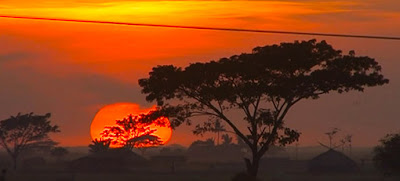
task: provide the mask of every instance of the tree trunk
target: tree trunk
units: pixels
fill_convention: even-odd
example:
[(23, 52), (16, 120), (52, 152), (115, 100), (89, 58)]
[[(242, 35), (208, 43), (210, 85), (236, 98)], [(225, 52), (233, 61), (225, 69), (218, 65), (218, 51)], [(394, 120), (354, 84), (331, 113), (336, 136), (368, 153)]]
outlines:
[(18, 170), (17, 169), (17, 156), (12, 156), (13, 166), (14, 171)]
[(254, 177), (249, 179), (250, 180), (255, 180), (257, 177), (259, 167), (260, 157), (256, 156), (258, 155), (253, 154), (252, 159), (252, 161), (249, 160), (251, 159), (245, 158), (245, 160), (247, 169), (247, 173), (248, 175)]
[(219, 145), (220, 136), (219, 135), (219, 131), (217, 131), (217, 145)]

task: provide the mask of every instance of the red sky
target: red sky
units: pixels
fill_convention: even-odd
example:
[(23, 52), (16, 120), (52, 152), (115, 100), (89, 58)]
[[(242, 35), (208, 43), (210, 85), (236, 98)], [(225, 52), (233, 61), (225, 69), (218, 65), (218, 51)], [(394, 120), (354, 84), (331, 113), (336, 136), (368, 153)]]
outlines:
[[(152, 107), (151, 103), (146, 102), (137, 84), (137, 79), (145, 77), (152, 67), (161, 64), (185, 65), (198, 61), (207, 61), (250, 51), (253, 47), (285, 41), (304, 40), (312, 38), (325, 39), (336, 48), (347, 51), (353, 49), (359, 54), (374, 57), (382, 64), (384, 73), (391, 81), (389, 85), (383, 87), (368, 89), (363, 93), (352, 93), (344, 95), (327, 95), (318, 100), (299, 103), (286, 118), (288, 124), (302, 132), (301, 145), (313, 145), (325, 139), (323, 133), (334, 127), (342, 128), (344, 133), (354, 134), (354, 145), (369, 146), (377, 144), (377, 140), (389, 132), (399, 131), (400, 123), (397, 115), (400, 99), (400, 74), (396, 71), (400, 65), (398, 53), (400, 42), (377, 40), (273, 35), (245, 33), (169, 29), (54, 22), (10, 19), (0, 19), (0, 119), (4, 119), (19, 112), (53, 113), (52, 120), (61, 127), (62, 133), (52, 136), (63, 145), (86, 145), (90, 143), (90, 123), (97, 111), (103, 106), (118, 102), (133, 102), (145, 107)], [(390, 0), (377, 2), (372, 0), (336, 1), (322, 0), (248, 1), (130, 1), (90, 0), (0, 0), (0, 15), (13, 15), (143, 23), (265, 29), (292, 31), (299, 31), (400, 36), (400, 1)], [(202, 139), (191, 134), (191, 128), (181, 126), (174, 133), (170, 143), (189, 144), (196, 139)]]

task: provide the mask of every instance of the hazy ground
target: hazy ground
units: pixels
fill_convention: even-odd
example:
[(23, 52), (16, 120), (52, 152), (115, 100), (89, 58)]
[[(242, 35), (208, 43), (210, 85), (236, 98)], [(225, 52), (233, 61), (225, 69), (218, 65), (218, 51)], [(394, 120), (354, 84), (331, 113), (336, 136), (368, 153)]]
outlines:
[[(9, 175), (8, 180), (13, 181), (39, 180), (42, 181), (108, 181), (112, 180), (125, 181), (131, 180), (148, 181), (158, 181), (162, 180), (165, 181), (169, 180), (174, 181), (229, 181), (231, 178), (234, 172), (224, 171), (217, 172), (213, 171), (193, 171), (191, 172), (182, 172), (174, 174), (158, 173), (145, 173), (147, 172), (140, 173), (116, 174), (94, 173), (90, 174), (86, 173), (79, 173), (75, 174), (67, 173), (24, 173), (16, 175)], [(260, 178), (264, 181), (314, 181), (312, 180), (321, 181), (383, 181), (381, 180), (390, 181), (398, 181), (400, 177), (383, 178), (380, 174), (374, 172), (368, 173), (349, 174), (339, 175), (314, 175), (306, 173), (269, 173), (264, 172), (260, 174)]]
[[(127, 173), (107, 173), (103, 172), (87, 173), (70, 172), (66, 167), (68, 161), (76, 159), (86, 155), (86, 148), (70, 148), (71, 153), (65, 158), (65, 161), (61, 162), (50, 158), (46, 165), (39, 166), (33, 169), (23, 169), (15, 173), (10, 172), (7, 177), (7, 181), (103, 181), (133, 181), (131, 180), (143, 181), (229, 181), (235, 174), (244, 170), (244, 163), (240, 161), (231, 163), (198, 163), (188, 162), (176, 166), (176, 173), (172, 174), (170, 165), (166, 164), (162, 165), (151, 166), (146, 168), (134, 169)], [(400, 177), (389, 177), (385, 178), (374, 168), (371, 159), (371, 148), (354, 148), (352, 151), (352, 158), (361, 166), (361, 158), (366, 160), (364, 165), (360, 167), (360, 172), (349, 174), (324, 174), (318, 175), (312, 174), (307, 171), (307, 160), (327, 150), (320, 147), (306, 147), (298, 149), (297, 161), (294, 147), (288, 147), (285, 151), (276, 153), (269, 156), (276, 158), (284, 158), (286, 159), (262, 164), (259, 176), (262, 181), (358, 181), (399, 181)], [(7, 157), (3, 153), (0, 163), (4, 167), (4, 161)], [(158, 151), (153, 149), (146, 154), (154, 154)]]

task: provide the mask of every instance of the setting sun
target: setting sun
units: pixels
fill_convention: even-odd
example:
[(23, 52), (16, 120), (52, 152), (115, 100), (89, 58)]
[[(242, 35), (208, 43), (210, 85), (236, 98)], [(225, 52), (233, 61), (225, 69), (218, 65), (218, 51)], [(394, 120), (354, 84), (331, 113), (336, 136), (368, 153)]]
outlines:
[(238, 181), (270, 180), (279, 175), (279, 180), (369, 180), (384, 179), (400, 181), (400, 155), (400, 150), (390, 150), (400, 146), (400, 122), (398, 118), (400, 95), (399, 51), (400, 47), (400, 0), (351, 0), (347, 1), (319, 0), (113, 0), (0, 0), (0, 181), (38, 180), (43, 181), (61, 180), (76, 181), (126, 180), (167, 181), (171, 180)]
[[(115, 104), (107, 105), (99, 110), (91, 123), (91, 127), (90, 132), (91, 132), (91, 136), (93, 140), (102, 138), (101, 133), (104, 131), (105, 127), (116, 126), (116, 120), (121, 120), (125, 118), (129, 115), (136, 115), (146, 113), (150, 111), (155, 108), (141, 109), (138, 104), (128, 103), (117, 103)], [(163, 144), (165, 144), (170, 140), (172, 132), (171, 128), (167, 125), (168, 126), (159, 126), (154, 123), (149, 126), (150, 129), (154, 129), (156, 131), (150, 135), (159, 137)], [(119, 145), (112, 144), (111, 147), (116, 147)], [(165, 118), (169, 123), (169, 121)]]

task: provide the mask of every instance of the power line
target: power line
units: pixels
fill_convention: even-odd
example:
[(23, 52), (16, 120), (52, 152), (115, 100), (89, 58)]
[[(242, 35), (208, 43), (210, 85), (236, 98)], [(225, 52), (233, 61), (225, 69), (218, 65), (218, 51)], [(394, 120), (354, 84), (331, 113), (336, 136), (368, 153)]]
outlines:
[(168, 28), (186, 29), (205, 30), (221, 31), (242, 32), (258, 33), (271, 34), (279, 34), (296, 35), (319, 36), (335, 37), (354, 38), (372, 39), (391, 40), (400, 40), (400, 37), (380, 36), (366, 35), (344, 34), (325, 33), (311, 32), (286, 31), (267, 30), (257, 29), (252, 29), (230, 28), (209, 27), (199, 26), (195, 26), (173, 25), (153, 24), (139, 23), (117, 22), (111, 21), (107, 21), (85, 20), (70, 19), (50, 18), (34, 17), (16, 16), (0, 15), (0, 18), (22, 19), (31, 20), (57, 21), (62, 22), (88, 23), (117, 25), (149, 27)]

